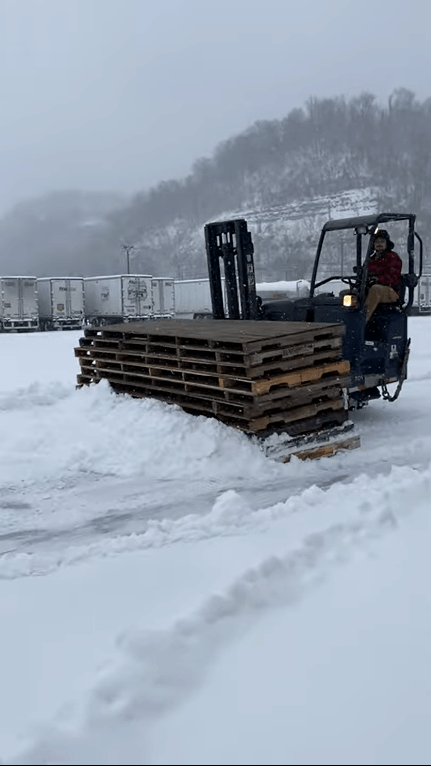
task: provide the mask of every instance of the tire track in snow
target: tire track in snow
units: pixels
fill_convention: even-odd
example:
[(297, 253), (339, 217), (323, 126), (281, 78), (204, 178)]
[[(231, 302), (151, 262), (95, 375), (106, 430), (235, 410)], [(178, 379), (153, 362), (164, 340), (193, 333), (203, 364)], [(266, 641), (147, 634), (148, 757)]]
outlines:
[(318, 507), (323, 525), (325, 519), (334, 515), (333, 508), (337, 508), (344, 519), (347, 496), (349, 518), (362, 517), (365, 496), (376, 508), (385, 503), (388, 495), (387, 486), (391, 487), (390, 496), (397, 505), (401, 496), (408, 505), (419, 487), (423, 493), (430, 484), (431, 471), (430, 466), (423, 472), (408, 466), (392, 468), (383, 485), (380, 477), (370, 480), (370, 476), (362, 475), (349, 484), (333, 485), (326, 490), (313, 486), (281, 503), (253, 511), (247, 501), (234, 490), (228, 490), (219, 496), (208, 514), (191, 514), (175, 519), (149, 520), (147, 531), (141, 534), (131, 534), (103, 540), (83, 546), (76, 546), (61, 550), (33, 553), (4, 554), (0, 559), (0, 579), (14, 579), (19, 577), (48, 574), (60, 567), (76, 564), (95, 558), (115, 556), (119, 554), (163, 547), (180, 543), (192, 543), (212, 538), (241, 535), (267, 530), (272, 523), (296, 514), (304, 514), (312, 508)]

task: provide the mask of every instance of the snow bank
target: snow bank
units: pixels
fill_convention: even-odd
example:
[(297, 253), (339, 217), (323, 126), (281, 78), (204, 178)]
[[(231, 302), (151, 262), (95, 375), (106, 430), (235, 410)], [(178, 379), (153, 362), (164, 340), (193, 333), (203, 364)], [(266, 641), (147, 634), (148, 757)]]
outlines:
[(60, 567), (83, 562), (95, 557), (108, 557), (130, 552), (162, 547), (182, 543), (190, 543), (211, 538), (238, 535), (264, 531), (277, 520), (289, 519), (292, 515), (305, 514), (313, 507), (318, 507), (324, 525), (327, 518), (332, 518), (334, 507), (341, 516), (348, 512), (349, 518), (360, 517), (369, 510), (391, 506), (398, 514), (416, 497), (420, 500), (428, 491), (431, 481), (431, 469), (422, 472), (410, 467), (393, 467), (388, 478), (382, 483), (381, 476), (371, 481), (369, 476), (360, 476), (348, 485), (334, 485), (326, 490), (313, 486), (290, 498), (285, 502), (270, 507), (252, 511), (248, 503), (233, 489), (221, 494), (208, 514), (193, 513), (177, 519), (150, 520), (146, 533), (109, 537), (89, 545), (65, 548), (58, 552), (6, 554), (0, 558), (0, 579), (13, 579), (18, 577), (47, 574)]
[[(247, 466), (250, 474), (261, 471), (266, 462), (264, 455), (243, 433), (234, 430), (211, 418), (189, 415), (176, 405), (170, 405), (150, 399), (135, 399), (113, 393), (106, 380), (96, 386), (75, 390), (65, 386), (35, 384), (12, 394), (0, 395), (0, 407), (4, 431), (8, 434), (4, 459), (0, 466), (0, 484), (61, 480), (74, 475), (91, 474), (122, 477), (137, 476), (165, 479), (211, 477), (224, 473), (238, 476), (238, 466)], [(277, 467), (266, 466), (271, 475), (277, 474)]]

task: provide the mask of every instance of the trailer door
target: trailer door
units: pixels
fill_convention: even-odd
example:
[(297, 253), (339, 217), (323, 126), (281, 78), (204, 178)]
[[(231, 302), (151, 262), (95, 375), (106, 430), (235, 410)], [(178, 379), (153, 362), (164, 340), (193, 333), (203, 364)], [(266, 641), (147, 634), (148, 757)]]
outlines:
[(37, 291), (37, 280), (32, 278), (23, 278), (20, 280), (21, 284), (21, 318), (35, 318), (38, 314)]
[(152, 307), (151, 286), (151, 278), (132, 276), (123, 277), (123, 304), (125, 316), (136, 317), (150, 315)]
[(152, 292), (151, 279), (144, 277), (137, 277), (137, 296), (139, 316), (146, 316), (152, 314)]
[(431, 276), (425, 275), (420, 278), (418, 287), (418, 291), (419, 313), (431, 313)]
[(54, 319), (64, 319), (67, 315), (67, 287), (65, 279), (52, 279), (51, 284), (52, 315)]
[(20, 299), (19, 278), (6, 278), (1, 281), (2, 287), (2, 294), (3, 316), (8, 319), (17, 319), (21, 318), (20, 307), (21, 302)]
[(71, 279), (67, 280), (69, 289), (68, 290), (68, 310), (71, 318), (77, 318), (83, 316), (84, 312), (84, 294), (83, 279)]

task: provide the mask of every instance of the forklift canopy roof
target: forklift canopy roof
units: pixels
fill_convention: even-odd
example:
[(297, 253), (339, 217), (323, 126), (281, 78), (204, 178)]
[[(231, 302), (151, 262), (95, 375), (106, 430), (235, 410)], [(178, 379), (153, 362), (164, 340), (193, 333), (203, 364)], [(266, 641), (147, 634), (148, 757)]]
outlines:
[(392, 214), (388, 213), (381, 213), (377, 214), (357, 217), (331, 220), (324, 224), (322, 231), (330, 231), (355, 228), (359, 226), (377, 226), (378, 224), (393, 221), (397, 221), (408, 220), (413, 223), (416, 217), (415, 214), (402, 214), (396, 213)]

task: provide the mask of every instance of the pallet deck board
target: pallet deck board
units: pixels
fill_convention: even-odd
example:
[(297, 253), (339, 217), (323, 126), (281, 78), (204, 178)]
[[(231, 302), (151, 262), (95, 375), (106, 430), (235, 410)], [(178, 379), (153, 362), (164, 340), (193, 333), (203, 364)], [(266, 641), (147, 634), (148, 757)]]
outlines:
[(338, 360), (338, 361), (314, 367), (309, 367), (293, 372), (286, 373), (267, 380), (264, 379), (252, 381), (252, 390), (254, 394), (266, 393), (276, 387), (282, 386), (286, 386), (290, 388), (297, 386), (332, 375), (340, 376), (346, 376), (350, 368), (349, 362), (345, 360)]
[[(340, 450), (352, 450), (360, 447), (360, 437), (356, 435), (330, 444), (324, 444), (310, 448), (300, 449), (294, 452), (294, 456), (302, 460), (315, 459), (332, 456)], [(292, 455), (288, 455), (282, 459), (282, 462), (286, 463), (290, 462)]]
[(248, 320), (182, 320), (178, 319), (117, 324), (100, 328), (85, 328), (85, 338), (116, 338), (125, 341), (132, 339), (136, 342), (140, 335), (143, 342), (160, 341), (167, 344), (172, 343), (213, 348), (219, 345), (241, 348), (248, 353), (259, 350), (270, 344), (275, 348), (281, 344), (287, 347), (293, 343), (344, 334), (344, 326), (337, 323), (320, 323)]

